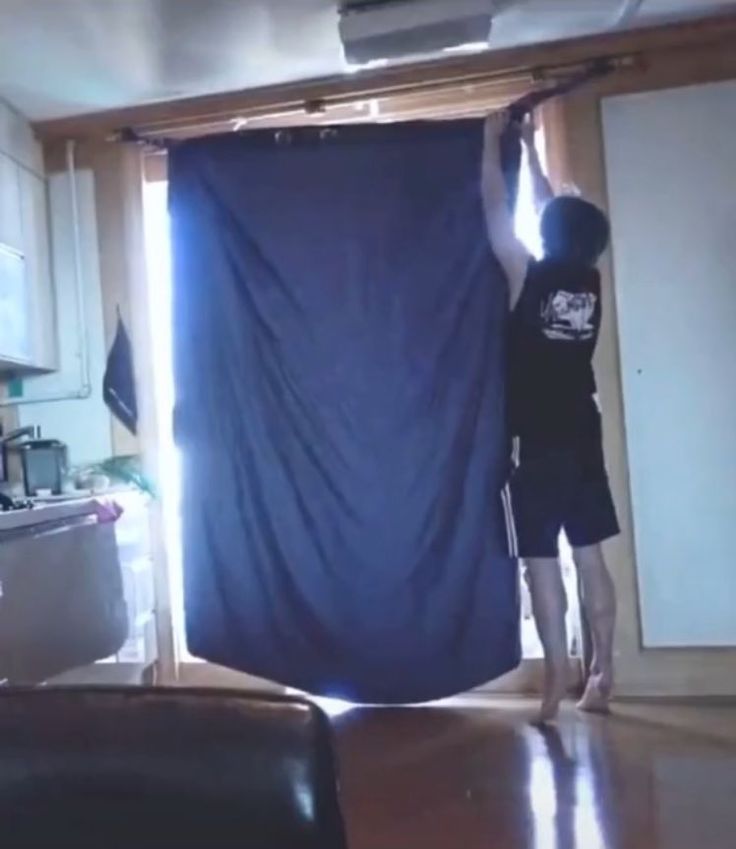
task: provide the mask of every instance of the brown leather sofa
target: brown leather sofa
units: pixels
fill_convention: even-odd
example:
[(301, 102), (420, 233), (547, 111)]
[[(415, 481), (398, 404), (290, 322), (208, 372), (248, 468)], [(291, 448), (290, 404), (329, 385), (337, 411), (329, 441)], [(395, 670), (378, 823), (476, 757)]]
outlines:
[(329, 724), (323, 714), (309, 702), (224, 691), (197, 691), (170, 689), (46, 689), (30, 690), (0, 689), (0, 824), (7, 849), (67, 847), (105, 849), (231, 849), (346, 849)]

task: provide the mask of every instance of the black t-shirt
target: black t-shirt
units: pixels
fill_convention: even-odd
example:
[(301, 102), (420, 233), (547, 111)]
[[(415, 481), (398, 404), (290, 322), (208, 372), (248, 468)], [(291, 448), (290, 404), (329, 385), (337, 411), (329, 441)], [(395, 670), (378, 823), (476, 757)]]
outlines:
[(511, 316), (509, 336), (509, 361), (508, 392), (511, 435), (542, 445), (564, 445), (600, 434), (600, 417), (595, 396), (596, 388), (592, 360), (599, 333), (601, 318), (600, 276), (596, 269), (576, 266), (549, 260), (531, 260), (521, 296)]

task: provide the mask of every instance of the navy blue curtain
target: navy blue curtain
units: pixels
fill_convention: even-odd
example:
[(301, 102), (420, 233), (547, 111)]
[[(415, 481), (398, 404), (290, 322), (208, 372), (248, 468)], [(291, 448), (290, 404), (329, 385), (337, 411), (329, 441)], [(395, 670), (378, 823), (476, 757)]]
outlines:
[(458, 693), (509, 671), (520, 662), (516, 565), (505, 556), (505, 532), (499, 495), (507, 470), (504, 406), (506, 283), (486, 236), (480, 190), (482, 127), (480, 120), (236, 134), (185, 142), (170, 152), (170, 193), (175, 261), (176, 432), (184, 457), (183, 525), (187, 636), (190, 650), (201, 658), (315, 693), (383, 703), (425, 701)]

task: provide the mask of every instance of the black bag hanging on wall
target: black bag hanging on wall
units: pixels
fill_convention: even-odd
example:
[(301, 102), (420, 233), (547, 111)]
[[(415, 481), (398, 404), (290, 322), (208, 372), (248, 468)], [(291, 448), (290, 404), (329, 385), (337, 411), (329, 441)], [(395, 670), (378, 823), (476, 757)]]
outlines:
[(516, 667), (520, 655), (516, 564), (506, 556), (500, 493), (507, 471), (504, 402), (506, 282), (488, 243), (480, 190), (483, 122), (465, 121), (232, 134), (183, 143), (171, 150), (169, 170), (175, 270), (175, 357), (178, 439), (183, 452), (183, 540), (188, 645), (201, 658), (313, 692), (372, 702), (419, 702), (459, 693)]
[(115, 417), (133, 434), (137, 434), (138, 413), (132, 347), (127, 331), (118, 309), (116, 334), (108, 356), (103, 382), (103, 399)]

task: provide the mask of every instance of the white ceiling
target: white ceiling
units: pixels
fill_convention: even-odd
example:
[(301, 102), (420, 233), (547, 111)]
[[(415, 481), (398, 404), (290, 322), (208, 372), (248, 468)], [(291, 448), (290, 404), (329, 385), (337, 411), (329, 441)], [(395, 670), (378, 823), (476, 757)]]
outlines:
[[(346, 71), (337, 32), (337, 0), (0, 0), (0, 95), (34, 121), (149, 102), (336, 75)], [(613, 26), (620, 11), (636, 3), (629, 0), (501, 0), (492, 40), (497, 48), (605, 31)], [(644, 0), (632, 25), (637, 25), (736, 8), (736, 0)]]

